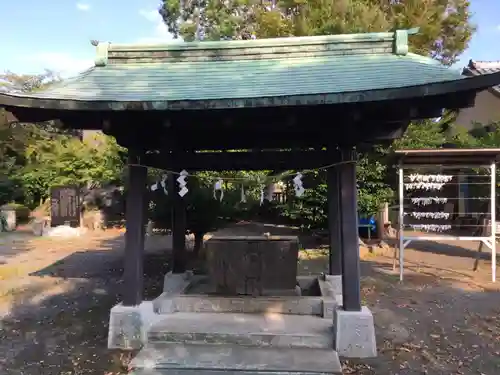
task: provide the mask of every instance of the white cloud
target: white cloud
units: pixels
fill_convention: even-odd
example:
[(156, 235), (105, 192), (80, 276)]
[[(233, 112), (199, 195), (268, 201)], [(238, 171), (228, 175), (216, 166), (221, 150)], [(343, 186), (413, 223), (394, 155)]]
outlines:
[(89, 11), (91, 7), (90, 4), (86, 3), (84, 3), (78, 2), (76, 5), (77, 9), (81, 11)]
[(145, 10), (143, 9), (139, 11), (139, 14), (150, 22), (154, 24), (154, 28), (151, 36), (141, 38), (137, 41), (140, 43), (149, 44), (163, 43), (174, 40), (172, 34), (168, 33), (168, 29), (158, 11), (159, 10)]
[(45, 52), (31, 55), (27, 58), (30, 62), (36, 72), (40, 72), (46, 69), (59, 73), (63, 77), (68, 77), (73, 76), (86, 70), (94, 65), (94, 60), (91, 58), (77, 58), (66, 53), (58, 52)]
[(156, 22), (160, 19), (161, 21), (161, 17), (158, 11), (156, 10), (147, 10), (141, 9), (140, 11), (139, 9), (139, 14), (151, 22)]

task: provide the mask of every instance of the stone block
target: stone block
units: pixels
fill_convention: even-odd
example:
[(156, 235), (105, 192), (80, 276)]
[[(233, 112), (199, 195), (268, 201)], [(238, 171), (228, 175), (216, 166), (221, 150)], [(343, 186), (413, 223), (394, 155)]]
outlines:
[(342, 295), (342, 275), (325, 275), (323, 278), (319, 276), (318, 281), (322, 296), (325, 297), (335, 298), (337, 296)]
[(337, 303), (336, 303), (335, 299), (328, 298), (324, 298), (322, 302), (322, 317), (326, 319), (333, 319), (334, 317), (334, 313), (337, 307)]
[(186, 271), (185, 273), (175, 274), (171, 272), (167, 273), (164, 278), (163, 293), (165, 295), (174, 296), (179, 295), (184, 293), (189, 286), (193, 280), (193, 275), (192, 271)]
[(342, 275), (326, 275), (326, 280), (330, 287), (334, 296), (342, 295)]
[(300, 297), (296, 296), (284, 297), (249, 297), (245, 296), (233, 297), (210, 296), (194, 295), (185, 295), (174, 297), (169, 297), (162, 294), (154, 302), (155, 312), (159, 314), (169, 314), (177, 312), (186, 312), (209, 313), (217, 312), (222, 313), (226, 312), (230, 313), (253, 314), (271, 313), (322, 316), (322, 297)]
[(267, 347), (325, 349), (333, 350), (333, 342), (332, 321), (312, 316), (304, 316), (269, 314), (248, 314), (244, 316), (238, 313), (177, 313), (170, 316), (164, 316), (164, 319), (150, 328), (148, 334), (148, 344), (169, 343), (180, 343), (202, 345), (211, 345), (228, 344), (233, 345)]
[[(220, 375), (265, 375), (327, 375), (342, 374), (342, 369), (337, 353), (330, 349), (324, 349), (256, 347), (248, 347), (236, 345), (201, 345), (170, 344), (166, 345), (156, 345), (143, 348), (131, 362), (129, 366), (134, 370), (134, 374), (155, 375), (199, 375), (203, 374)], [(151, 370), (144, 373), (143, 370)]]
[(341, 356), (349, 358), (369, 358), (377, 356), (376, 340), (375, 335), (374, 320), (371, 312), (367, 307), (363, 306), (361, 311), (344, 311), (339, 307), (335, 310), (334, 317), (334, 339), (335, 349)]
[(110, 314), (108, 340), (108, 349), (120, 349), (124, 350), (137, 349), (141, 348), (147, 341), (147, 332), (150, 327), (161, 319), (161, 316), (154, 313), (153, 309), (153, 305), (151, 301), (146, 301), (136, 306), (125, 306), (120, 303), (112, 308)]

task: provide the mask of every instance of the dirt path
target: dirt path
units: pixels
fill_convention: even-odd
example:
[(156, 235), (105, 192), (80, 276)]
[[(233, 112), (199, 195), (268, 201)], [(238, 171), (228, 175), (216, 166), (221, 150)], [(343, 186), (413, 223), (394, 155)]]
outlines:
[[(123, 233), (110, 231), (82, 238), (53, 240), (40, 238), (29, 241), (26, 237), (12, 235), (1, 238), (0, 253), (7, 256), (0, 268), (0, 306), (4, 316), (0, 329), (0, 373), (22, 375), (55, 374), (124, 374), (129, 355), (106, 350), (109, 309), (120, 300), (123, 245)], [(162, 250), (164, 239), (156, 237), (148, 240), (144, 272), (148, 275), (146, 289), (149, 297), (159, 295), (163, 276), (168, 268), (168, 253)], [(6, 247), (14, 243), (19, 247), (18, 252)]]

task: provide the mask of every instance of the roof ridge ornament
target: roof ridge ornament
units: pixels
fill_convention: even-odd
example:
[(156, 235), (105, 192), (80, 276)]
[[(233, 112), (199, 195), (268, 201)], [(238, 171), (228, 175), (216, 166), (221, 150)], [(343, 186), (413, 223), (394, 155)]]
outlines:
[(96, 67), (102, 67), (107, 65), (108, 59), (108, 52), (110, 44), (109, 42), (102, 42), (95, 40), (91, 40), (91, 44), (96, 47), (96, 57), (94, 63)]
[(409, 51), (408, 38), (409, 35), (416, 35), (419, 31), (418, 26), (417, 28), (398, 30), (395, 31), (394, 36), (394, 48), (393, 52), (397, 55), (407, 55)]

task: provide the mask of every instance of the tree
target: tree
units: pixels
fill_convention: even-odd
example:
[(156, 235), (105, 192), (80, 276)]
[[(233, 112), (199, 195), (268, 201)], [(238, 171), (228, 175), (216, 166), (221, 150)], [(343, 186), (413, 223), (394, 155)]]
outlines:
[[(53, 146), (53, 141), (61, 135), (74, 135), (73, 131), (63, 129), (56, 123), (51, 121), (37, 124), (13, 122), (5, 110), (0, 109), (0, 203), (23, 200), (26, 189), (21, 185), (25, 180), (21, 178), (23, 171), (26, 171), (28, 161), (26, 158), (28, 150), (45, 142)], [(39, 75), (20, 75), (9, 72), (0, 75), (0, 92), (29, 92), (39, 90), (61, 80), (55, 72), (47, 71)], [(32, 191), (33, 185), (27, 190)]]
[(181, 37), (188, 41), (196, 39), (207, 40), (263, 38), (287, 36), (297, 36), (386, 31), (405, 28), (420, 27), (420, 33), (410, 39), (410, 48), (412, 52), (431, 56), (446, 65), (452, 65), (467, 47), (476, 27), (471, 23), (470, 0), (336, 0), (283, 0), (279, 1), (257, 0), (162, 0), (159, 11), (170, 32), (176, 37)]
[(120, 154), (122, 150), (113, 138), (102, 135), (96, 135), (95, 137), (106, 139), (96, 147), (96, 142), (83, 142), (78, 138), (62, 134), (58, 134), (50, 139), (40, 138), (33, 140), (27, 147), (25, 152), (26, 164), (18, 170), (15, 177), (22, 188), (27, 199), (34, 204), (48, 197), (51, 187), (62, 185), (72, 185), (85, 186), (91, 188), (100, 187), (109, 183), (115, 183), (121, 179), (123, 170), (123, 161)]
[[(243, 171), (227, 172), (201, 172), (192, 177), (187, 178), (188, 193), (184, 198), (187, 213), (186, 222), (187, 229), (193, 233), (195, 238), (194, 254), (196, 258), (202, 245), (203, 236), (208, 232), (215, 229), (225, 222), (227, 218), (238, 220), (245, 210), (252, 206), (257, 202), (259, 194), (259, 181), (265, 181), (267, 172), (247, 172)], [(163, 189), (159, 188), (152, 196), (150, 207), (149, 218), (154, 221), (156, 225), (166, 228), (171, 228), (171, 210), (172, 206), (171, 197), (164, 194)], [(214, 185), (218, 179), (223, 179), (224, 196), (222, 200), (215, 199), (213, 192)], [(246, 205), (240, 202), (241, 194), (241, 188), (243, 184), (248, 202)], [(161, 172), (152, 172), (149, 177), (158, 182)]]
[(36, 75), (20, 75), (8, 71), (0, 75), (0, 91), (11, 92), (30, 92), (39, 90), (47, 87), (52, 84), (61, 80), (60, 76), (56, 73), (50, 70), (45, 70), (44, 73)]
[[(465, 0), (337, 0), (279, 0), (275, 1), (259, 0), (162, 0), (159, 11), (170, 32), (176, 37), (180, 37), (187, 41), (196, 40), (215, 40), (281, 37), (388, 31), (420, 27), (420, 33), (410, 38), (410, 51), (434, 58), (445, 65), (452, 65), (467, 47), (475, 28), (471, 21), (470, 2)], [(439, 122), (427, 121), (411, 124), (403, 139), (389, 148), (377, 146), (366, 152), (360, 153), (357, 171), (358, 183), (358, 204), (361, 214), (369, 215), (376, 212), (380, 204), (393, 196), (391, 177), (394, 173), (392, 153), (393, 148), (439, 147), (446, 143), (448, 135), (444, 130), (444, 124), (449, 122), (452, 115), (446, 114)], [(284, 209), (284, 215), (290, 218), (299, 217), (310, 227), (324, 226), (326, 218), (326, 186), (325, 173), (315, 173), (307, 178), (306, 192), (303, 198), (296, 199)], [(469, 142), (466, 136), (464, 142)]]

